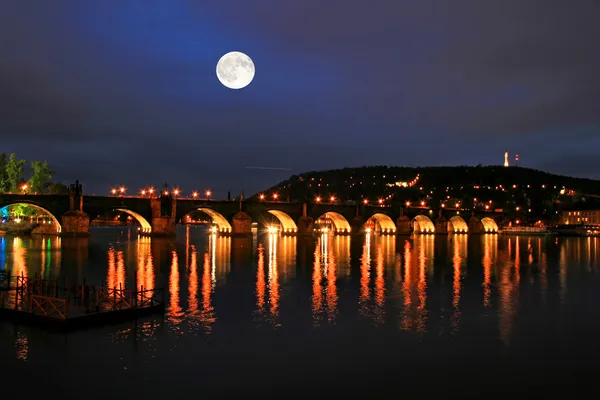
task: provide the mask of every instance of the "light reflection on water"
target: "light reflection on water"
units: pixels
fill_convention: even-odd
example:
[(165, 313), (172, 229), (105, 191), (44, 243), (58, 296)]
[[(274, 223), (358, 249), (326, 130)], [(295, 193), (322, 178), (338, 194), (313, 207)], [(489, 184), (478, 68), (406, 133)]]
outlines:
[[(591, 293), (598, 289), (599, 251), (598, 238), (555, 238), (487, 235), (473, 236), (464, 235), (399, 237), (367, 235), (362, 237), (331, 236), (326, 234), (310, 239), (262, 235), (246, 243), (237, 239), (206, 234), (204, 230), (187, 227), (175, 239), (138, 238), (130, 233), (107, 229), (95, 231), (89, 240), (71, 241), (54, 237), (0, 237), (0, 268), (12, 270), (12, 275), (39, 276), (71, 282), (85, 280), (92, 284), (105, 283), (111, 287), (147, 289), (165, 287), (166, 316), (145, 319), (132, 326), (109, 326), (70, 335), (94, 341), (110, 357), (131, 359), (137, 357), (152, 359), (164, 348), (173, 351), (172, 340), (184, 341), (186, 350), (195, 354), (195, 336), (202, 335), (207, 340), (246, 343), (274, 332), (288, 340), (307, 340), (312, 335), (341, 329), (334, 338), (323, 339), (333, 346), (347, 334), (378, 342), (378, 334), (397, 335), (396, 346), (402, 347), (406, 337), (437, 337), (490, 339), (508, 348), (524, 338), (524, 327), (530, 320), (563, 327), (563, 320), (578, 310), (585, 314)], [(29, 362), (47, 351), (38, 331), (32, 328), (0, 325), (0, 355), (16, 362)], [(120, 346), (139, 339), (146, 344), (134, 350)], [(1, 345), (9, 336), (11, 351)]]

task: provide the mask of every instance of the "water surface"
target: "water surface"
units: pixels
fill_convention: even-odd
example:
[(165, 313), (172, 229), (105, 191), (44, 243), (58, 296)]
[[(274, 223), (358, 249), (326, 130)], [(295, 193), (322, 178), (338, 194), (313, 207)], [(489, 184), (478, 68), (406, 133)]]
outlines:
[(485, 235), (481, 236), (345, 237), (323, 236), (307, 240), (265, 234), (247, 239), (214, 236), (199, 228), (180, 227), (176, 240), (140, 238), (132, 231), (121, 228), (96, 228), (89, 239), (46, 237), (20, 238), (0, 237), (0, 268), (29, 276), (38, 275), (68, 283), (81, 282), (131, 288), (163, 287), (166, 291), (166, 314), (137, 321), (63, 335), (0, 321), (0, 360), (8, 390), (17, 390), (16, 382), (39, 382), (64, 398), (132, 398), (197, 398), (205, 394), (260, 393), (262, 397), (325, 396), (449, 396), (556, 395), (560, 389), (572, 397), (586, 389), (595, 389), (594, 381), (584, 378), (599, 365), (600, 309), (600, 246), (598, 238), (568, 238)]

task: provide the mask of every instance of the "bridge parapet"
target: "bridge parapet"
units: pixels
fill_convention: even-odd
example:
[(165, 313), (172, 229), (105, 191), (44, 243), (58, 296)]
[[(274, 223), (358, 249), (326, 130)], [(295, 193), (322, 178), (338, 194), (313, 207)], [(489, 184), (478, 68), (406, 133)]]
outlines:
[[(75, 194), (56, 195), (0, 194), (0, 207), (17, 203), (25, 203), (40, 207), (55, 217), (62, 227), (63, 233), (68, 234), (88, 233), (89, 219), (86, 212), (94, 219), (112, 210), (129, 213), (142, 225), (142, 233), (158, 235), (171, 235), (175, 233), (175, 225), (192, 211), (199, 210), (207, 213), (220, 228), (220, 233), (249, 234), (253, 222), (264, 225), (278, 221), (285, 234), (311, 235), (314, 231), (316, 222), (325, 215), (334, 222), (336, 234), (356, 234), (365, 233), (365, 224), (373, 224), (376, 232), (384, 234), (407, 234), (412, 232), (416, 226), (419, 232), (426, 233), (470, 232), (474, 233), (494, 230), (493, 223), (500, 222), (500, 213), (450, 209), (433, 210), (425, 207), (404, 207), (399, 204), (385, 206), (343, 203), (303, 203), (255, 201), (224, 201), (159, 197), (97, 196), (80, 195), (81, 201), (78, 208)], [(492, 219), (484, 222), (484, 217)]]

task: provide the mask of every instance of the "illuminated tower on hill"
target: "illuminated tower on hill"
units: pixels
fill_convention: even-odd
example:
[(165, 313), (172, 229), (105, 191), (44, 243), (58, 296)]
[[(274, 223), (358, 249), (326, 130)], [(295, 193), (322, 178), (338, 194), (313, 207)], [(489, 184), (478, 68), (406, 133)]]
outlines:
[(509, 153), (506, 151), (504, 154), (504, 167), (508, 167), (509, 165)]
[(519, 155), (517, 154), (516, 153), (515, 160), (515, 166), (518, 166), (519, 159)]

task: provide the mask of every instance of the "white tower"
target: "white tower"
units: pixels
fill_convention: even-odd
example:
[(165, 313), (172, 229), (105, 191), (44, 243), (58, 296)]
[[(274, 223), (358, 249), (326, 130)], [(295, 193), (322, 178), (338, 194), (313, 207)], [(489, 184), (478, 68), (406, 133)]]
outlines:
[(507, 152), (505, 152), (504, 157), (504, 167), (508, 167), (509, 165), (509, 153)]

